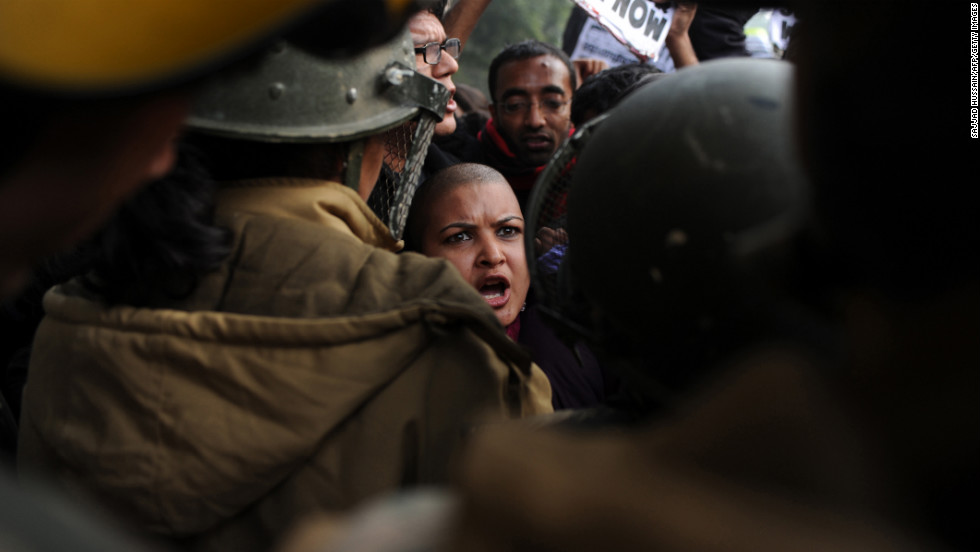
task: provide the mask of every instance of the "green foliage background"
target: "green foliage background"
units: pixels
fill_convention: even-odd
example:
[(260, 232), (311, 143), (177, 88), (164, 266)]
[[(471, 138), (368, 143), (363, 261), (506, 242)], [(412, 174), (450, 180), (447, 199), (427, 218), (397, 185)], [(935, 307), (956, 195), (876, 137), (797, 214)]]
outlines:
[(493, 0), (483, 14), (466, 45), (460, 59), (460, 70), (454, 77), (454, 82), (461, 82), (478, 88), (489, 96), (486, 83), (489, 64), (495, 55), (507, 45), (531, 38), (561, 46), (561, 38), (566, 22), (575, 3), (570, 0)]

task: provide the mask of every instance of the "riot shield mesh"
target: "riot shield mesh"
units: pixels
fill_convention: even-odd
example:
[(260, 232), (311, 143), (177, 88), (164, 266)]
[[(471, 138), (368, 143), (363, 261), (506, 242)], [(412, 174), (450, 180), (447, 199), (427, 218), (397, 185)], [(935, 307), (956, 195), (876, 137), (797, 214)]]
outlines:
[(385, 156), (381, 173), (378, 181), (369, 198), (368, 203), (377, 216), (387, 225), (395, 239), (402, 239), (411, 202), (417, 189), (424, 159), (430, 143), (437, 119), (423, 110), (418, 117), (390, 130), (385, 133)]
[(568, 199), (576, 158), (588, 142), (594, 130), (606, 117), (599, 116), (582, 127), (559, 148), (541, 174), (532, 191), (525, 216), (525, 247), (531, 279), (531, 285), (536, 295), (540, 310), (554, 323), (583, 335), (588, 335), (586, 316), (580, 312), (582, 303), (569, 280), (567, 260), (570, 245), (566, 228)]

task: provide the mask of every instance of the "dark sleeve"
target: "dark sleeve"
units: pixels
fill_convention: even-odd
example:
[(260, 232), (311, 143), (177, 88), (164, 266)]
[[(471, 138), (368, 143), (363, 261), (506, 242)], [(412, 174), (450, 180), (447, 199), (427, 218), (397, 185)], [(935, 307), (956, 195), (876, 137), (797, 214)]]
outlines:
[(471, 118), (469, 113), (464, 120), (457, 121), (457, 128), (452, 135), (445, 137), (434, 137), (433, 142), (443, 155), (452, 159), (453, 163), (466, 162), (485, 163), (486, 161), (477, 134), (480, 129), (474, 127), (480, 123), (481, 119), (477, 116)]
[(562, 49), (566, 54), (570, 56), (574, 50), (580, 34), (589, 18), (588, 13), (583, 9), (576, 5), (571, 12), (565, 26), (562, 39)]
[(745, 43), (744, 26), (758, 9), (710, 7), (699, 5), (689, 30), (689, 35), (698, 59), (702, 61), (717, 58), (737, 56), (749, 56)]
[(420, 183), (435, 173), (445, 168), (459, 163), (460, 161), (457, 157), (440, 147), (437, 143), (433, 142), (429, 147), (424, 161), (420, 178)]

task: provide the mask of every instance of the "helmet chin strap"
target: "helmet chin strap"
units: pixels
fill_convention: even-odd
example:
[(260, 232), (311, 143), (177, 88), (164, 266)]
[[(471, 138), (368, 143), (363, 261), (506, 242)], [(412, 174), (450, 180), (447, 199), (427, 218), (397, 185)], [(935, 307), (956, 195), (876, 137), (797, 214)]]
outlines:
[(358, 139), (349, 143), (344, 173), (344, 185), (352, 189), (356, 192), (359, 192), (361, 171), (364, 154), (365, 139)]

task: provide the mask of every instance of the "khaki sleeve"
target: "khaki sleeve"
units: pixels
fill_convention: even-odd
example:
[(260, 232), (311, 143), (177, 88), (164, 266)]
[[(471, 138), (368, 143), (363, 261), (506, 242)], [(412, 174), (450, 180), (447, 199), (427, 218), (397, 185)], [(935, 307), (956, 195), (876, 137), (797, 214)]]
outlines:
[(532, 362), (530, 374), (526, 386), (526, 395), (523, 402), (523, 412), (524, 416), (553, 413), (552, 396), (552, 391), (549, 380), (540, 367)]

